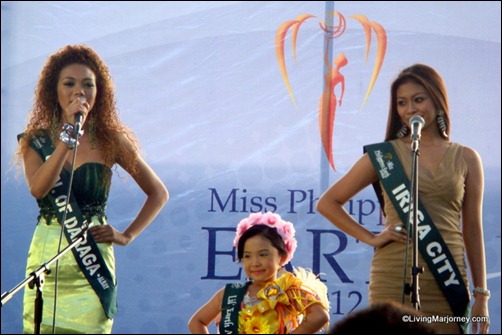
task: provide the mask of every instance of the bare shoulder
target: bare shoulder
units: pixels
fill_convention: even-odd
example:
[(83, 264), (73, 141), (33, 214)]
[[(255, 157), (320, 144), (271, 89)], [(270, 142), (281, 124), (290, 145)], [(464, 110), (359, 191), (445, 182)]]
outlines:
[(215, 293), (214, 294), (209, 301), (209, 303), (211, 303), (215, 305), (220, 306), (222, 305), (225, 289), (226, 286), (224, 286)]
[(480, 156), (478, 152), (474, 149), (470, 147), (463, 145), (462, 144), (463, 150), (463, 157), (465, 161), (469, 168), (482, 165), (482, 161)]
[(371, 161), (371, 159), (368, 153), (364, 153), (352, 166), (349, 171), (350, 174), (355, 176), (358, 179), (363, 177), (369, 181), (367, 182), (372, 182), (377, 181), (378, 177)]
[(223, 300), (223, 298), (226, 286), (223, 287), (217, 291), (214, 295), (214, 297), (221, 301)]
[(201, 308), (202, 311), (206, 311), (202, 313), (210, 312), (209, 313), (209, 319), (213, 319), (214, 315), (213, 314), (220, 310), (220, 309), (222, 305), (224, 296), (225, 286), (224, 286), (215, 293)]
[[(117, 131), (114, 136), (114, 140), (119, 154), (116, 158), (118, 164), (122, 166), (124, 165), (122, 159), (128, 160), (135, 159), (133, 160), (139, 159), (139, 149), (137, 145), (131, 137), (129, 137), (127, 133)], [(125, 152), (127, 154), (124, 156)]]
[(117, 131), (115, 136), (116, 140), (120, 142), (120, 144), (128, 147), (132, 146), (132, 142), (130, 138), (125, 134), (127, 133)]

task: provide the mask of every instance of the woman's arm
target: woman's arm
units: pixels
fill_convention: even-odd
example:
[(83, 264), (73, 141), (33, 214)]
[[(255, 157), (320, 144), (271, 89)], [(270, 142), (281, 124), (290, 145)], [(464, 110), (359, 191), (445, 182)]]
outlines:
[(366, 229), (349, 215), (349, 213), (344, 209), (343, 205), (366, 187), (379, 179), (373, 167), (369, 155), (365, 154), (357, 161), (351, 169), (328, 189), (320, 198), (317, 204), (317, 210), (332, 223), (341, 230), (361, 241), (374, 247), (380, 247), (392, 241), (406, 242), (406, 234), (396, 232), (388, 227), (378, 234), (374, 234)]
[[(485, 250), (484, 244), (482, 220), (482, 209), (484, 186), (484, 179), (482, 163), (480, 158), (477, 152), (470, 148), (464, 146), (464, 158), (468, 168), (468, 171), (465, 183), (465, 192), (462, 210), (462, 226), (465, 248), (470, 268), (473, 287), (479, 287), (487, 290), (486, 275)], [(488, 307), (488, 297), (478, 293), (474, 295), (474, 303), (472, 309), (472, 316), (489, 316)], [(473, 332), (487, 333), (488, 329), (489, 323), (473, 323)]]
[[(137, 174), (133, 176), (134, 180), (146, 195), (146, 200), (140, 210), (136, 217), (122, 234), (109, 225), (104, 225), (91, 227), (90, 229), (96, 242), (111, 242), (123, 246), (130, 243), (154, 220), (169, 198), (169, 193), (161, 180), (146, 162), (138, 155), (136, 156), (137, 164)], [(118, 164), (122, 166), (119, 160)], [(124, 136), (121, 140), (125, 140)]]
[[(32, 148), (28, 146), (23, 154), (23, 165), (25, 178), (31, 194), (37, 199), (45, 197), (54, 186), (60, 175), (69, 153), (73, 151), (67, 147), (67, 145), (58, 140), (56, 148), (49, 158), (44, 162), (38, 153)], [(21, 141), (25, 141), (30, 139), (23, 138)]]

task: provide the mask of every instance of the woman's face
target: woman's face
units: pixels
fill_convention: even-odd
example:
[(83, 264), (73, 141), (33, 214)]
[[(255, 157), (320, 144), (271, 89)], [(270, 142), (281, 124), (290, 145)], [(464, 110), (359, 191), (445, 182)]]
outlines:
[(57, 85), (58, 102), (63, 109), (65, 109), (76, 99), (82, 96), (89, 105), (89, 111), (93, 108), (97, 94), (96, 77), (93, 71), (87, 65), (75, 63), (76, 64), (71, 64), (63, 68), (60, 73)]
[(397, 111), (403, 123), (410, 127), (410, 118), (414, 115), (419, 115), (424, 118), (425, 124), (424, 129), (428, 125), (436, 120), (436, 107), (432, 98), (425, 89), (424, 87), (414, 82), (408, 81), (399, 86), (396, 92), (396, 100)]
[(260, 286), (276, 279), (277, 273), (281, 267), (281, 265), (284, 261), (284, 257), (281, 257), (278, 250), (273, 245), (270, 240), (260, 235), (256, 235), (246, 240), (244, 247), (242, 261), (247, 276), (254, 281), (254, 283)]

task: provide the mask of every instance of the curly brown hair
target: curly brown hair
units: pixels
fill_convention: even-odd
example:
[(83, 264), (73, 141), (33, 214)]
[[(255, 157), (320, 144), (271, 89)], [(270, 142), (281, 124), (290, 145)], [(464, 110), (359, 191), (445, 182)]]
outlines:
[[(125, 125), (120, 120), (116, 106), (113, 81), (108, 67), (96, 52), (91, 48), (85, 45), (66, 45), (48, 58), (40, 74), (35, 91), (34, 102), (29, 115), (29, 120), (24, 132), (28, 139), (31, 135), (41, 130), (47, 131), (50, 135), (54, 144), (57, 139), (51, 131), (55, 118), (59, 121), (61, 117), (61, 107), (58, 102), (57, 85), (61, 71), (67, 66), (73, 64), (82, 64), (89, 67), (94, 73), (96, 77), (97, 93), (93, 108), (89, 113), (89, 117), (93, 117), (96, 133), (96, 143), (102, 151), (107, 165), (113, 166), (119, 159), (124, 168), (134, 176), (137, 172), (137, 163), (136, 156), (139, 150), (139, 143), (133, 132)], [(21, 141), (16, 155), (19, 160), (29, 147), (28, 141)], [(120, 141), (119, 136), (125, 136), (128, 141)]]

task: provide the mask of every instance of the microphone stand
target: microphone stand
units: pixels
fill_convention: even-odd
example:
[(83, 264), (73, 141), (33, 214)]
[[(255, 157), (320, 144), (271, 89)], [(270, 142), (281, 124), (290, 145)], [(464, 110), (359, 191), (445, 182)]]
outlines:
[(407, 225), (407, 230), (409, 233), (409, 223), (412, 222), (413, 228), (412, 239), (413, 237), (412, 260), (411, 272), (412, 276), (412, 285), (406, 284), (406, 291), (411, 294), (411, 302), (415, 310), (420, 310), (419, 285), (419, 274), (424, 272), (424, 268), (418, 265), (418, 214), (417, 210), (418, 206), (418, 165), (419, 147), (420, 135), (412, 137), (411, 149), (412, 153), (412, 162), (410, 206), (409, 219)]
[(10, 291), (4, 292), (1, 296), (1, 307), (7, 302), (20, 290), (26, 285), (28, 284), (30, 289), (33, 289), (36, 285), (36, 293), (34, 315), (34, 324), (35, 334), (40, 334), (40, 325), (42, 320), (43, 302), (42, 293), (45, 280), (45, 274), (50, 274), (51, 271), (49, 267), (66, 253), (79, 243), (86, 239), (87, 231), (89, 227), (85, 225), (75, 240), (52, 258), (48, 262), (44, 263)]
[[(43, 300), (42, 293), (45, 280), (45, 275), (51, 273), (49, 266), (55, 262), (56, 262), (56, 282), (57, 280), (57, 262), (61, 257), (75, 246), (86, 240), (89, 227), (85, 221), (80, 232), (72, 243), (59, 252), (51, 259), (48, 262), (44, 263), (10, 291), (4, 292), (1, 296), (1, 307), (7, 302), (21, 289), (28, 284), (29, 288), (32, 289), (36, 286), (37, 287), (36, 292), (34, 312), (34, 334), (40, 334), (40, 327), (42, 322), (43, 306)], [(69, 182), (66, 201), (61, 226), (60, 245), (64, 229), (63, 225), (66, 220), (66, 216), (72, 188), (74, 169), (76, 161), (79, 134), (81, 129), (81, 120), (78, 120), (75, 124), (74, 139), (78, 142), (73, 149), (72, 167)], [(53, 334), (54, 332), (56, 314), (54, 310), (53, 321)], [(55, 293), (55, 299), (57, 295), (57, 287)]]

